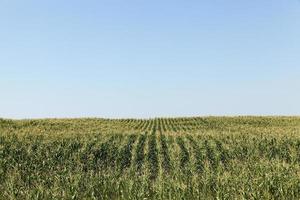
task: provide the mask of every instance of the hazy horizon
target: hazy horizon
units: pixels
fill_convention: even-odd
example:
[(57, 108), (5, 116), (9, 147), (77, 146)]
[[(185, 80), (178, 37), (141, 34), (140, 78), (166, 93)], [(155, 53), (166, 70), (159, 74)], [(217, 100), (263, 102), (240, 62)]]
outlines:
[(156, 116), (146, 117), (105, 117), (97, 116), (91, 117), (87, 116), (73, 117), (46, 117), (38, 118), (40, 117), (26, 118), (4, 118), (0, 116), (0, 119), (7, 120), (78, 120), (83, 120), (81, 119), (87, 120), (91, 119), (102, 120), (102, 119), (107, 120), (143, 120), (164, 119), (168, 119), (195, 118), (245, 118), (249, 117), (253, 118), (270, 118), (268, 117), (275, 118), (300, 118), (300, 115), (201, 115), (197, 116), (193, 115), (189, 116), (180, 115), (178, 116), (162, 116), (154, 117)]

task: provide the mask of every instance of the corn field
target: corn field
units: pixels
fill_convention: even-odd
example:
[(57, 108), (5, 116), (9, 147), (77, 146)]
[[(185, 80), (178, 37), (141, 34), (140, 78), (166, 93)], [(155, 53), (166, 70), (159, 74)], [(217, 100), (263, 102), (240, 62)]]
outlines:
[(55, 119), (33, 120), (12, 120), (0, 119), (0, 199), (300, 199), (300, 117), (196, 117), (194, 118), (159, 118), (146, 120), (130, 119)]

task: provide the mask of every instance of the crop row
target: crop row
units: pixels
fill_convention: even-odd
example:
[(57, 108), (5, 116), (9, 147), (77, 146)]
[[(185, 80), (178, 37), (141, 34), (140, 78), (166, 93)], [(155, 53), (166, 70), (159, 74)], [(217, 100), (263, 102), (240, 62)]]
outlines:
[[(229, 143), (227, 140), (213, 139), (197, 137), (189, 135), (185, 136), (167, 136), (153, 131), (151, 134), (115, 135), (109, 136), (104, 142), (94, 141), (74, 141), (67, 139), (60, 141), (52, 141), (46, 142), (38, 139), (27, 141), (22, 141), (18, 139), (8, 139), (2, 136), (0, 142), (1, 147), (0, 151), (1, 173), (5, 174), (6, 172), (15, 168), (23, 170), (60, 170), (65, 167), (73, 167), (81, 166), (85, 171), (90, 170), (112, 169), (125, 170), (131, 167), (135, 166), (138, 171), (148, 168), (150, 179), (156, 179), (161, 167), (162, 173), (167, 173), (173, 170), (189, 167), (200, 175), (207, 167), (216, 172), (219, 168), (230, 169), (231, 164), (237, 160), (240, 162), (246, 162), (250, 159), (255, 160), (265, 159), (270, 161), (277, 160), (290, 164), (300, 165), (300, 140), (284, 140), (270, 139), (252, 140), (250, 141), (246, 139), (239, 141)], [(170, 145), (177, 145), (178, 151), (170, 149)]]
[(284, 118), (268, 117), (263, 118), (259, 117), (241, 117), (229, 118), (208, 117), (204, 118), (198, 117), (193, 118), (159, 118), (147, 120), (142, 120), (130, 119), (115, 121), (111, 121), (112, 126), (122, 127), (126, 130), (130, 131), (128, 130), (143, 132), (152, 132), (153, 130), (164, 133), (166, 132), (171, 133), (190, 133), (200, 131), (206, 131), (210, 130), (219, 131), (244, 131), (248, 129), (254, 131), (258, 131), (258, 129), (272, 128), (276, 129), (285, 127), (294, 126), (300, 123), (295, 120), (293, 121), (289, 117)]

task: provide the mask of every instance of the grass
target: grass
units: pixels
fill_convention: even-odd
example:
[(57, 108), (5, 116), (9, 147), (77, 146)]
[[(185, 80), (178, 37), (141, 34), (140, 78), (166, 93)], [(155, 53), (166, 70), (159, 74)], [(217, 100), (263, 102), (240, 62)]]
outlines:
[(194, 118), (154, 119), (148, 120), (122, 119), (118, 120), (100, 119), (56, 119), (34, 120), (10, 120), (0, 119), (0, 199), (300, 199), (300, 117), (196, 117)]

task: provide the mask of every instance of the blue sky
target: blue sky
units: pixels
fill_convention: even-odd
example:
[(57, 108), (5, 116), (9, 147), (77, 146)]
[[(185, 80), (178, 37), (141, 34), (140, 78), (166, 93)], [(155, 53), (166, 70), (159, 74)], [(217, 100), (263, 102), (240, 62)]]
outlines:
[(166, 116), (231, 115), (300, 115), (300, 0), (260, 0), (242, 1), (238, 0), (174, 1), (109, 0), (37, 1), (5, 0), (0, 2), (0, 117), (9, 118), (83, 117), (110, 117), (114, 118), (133, 117), (144, 118)]

